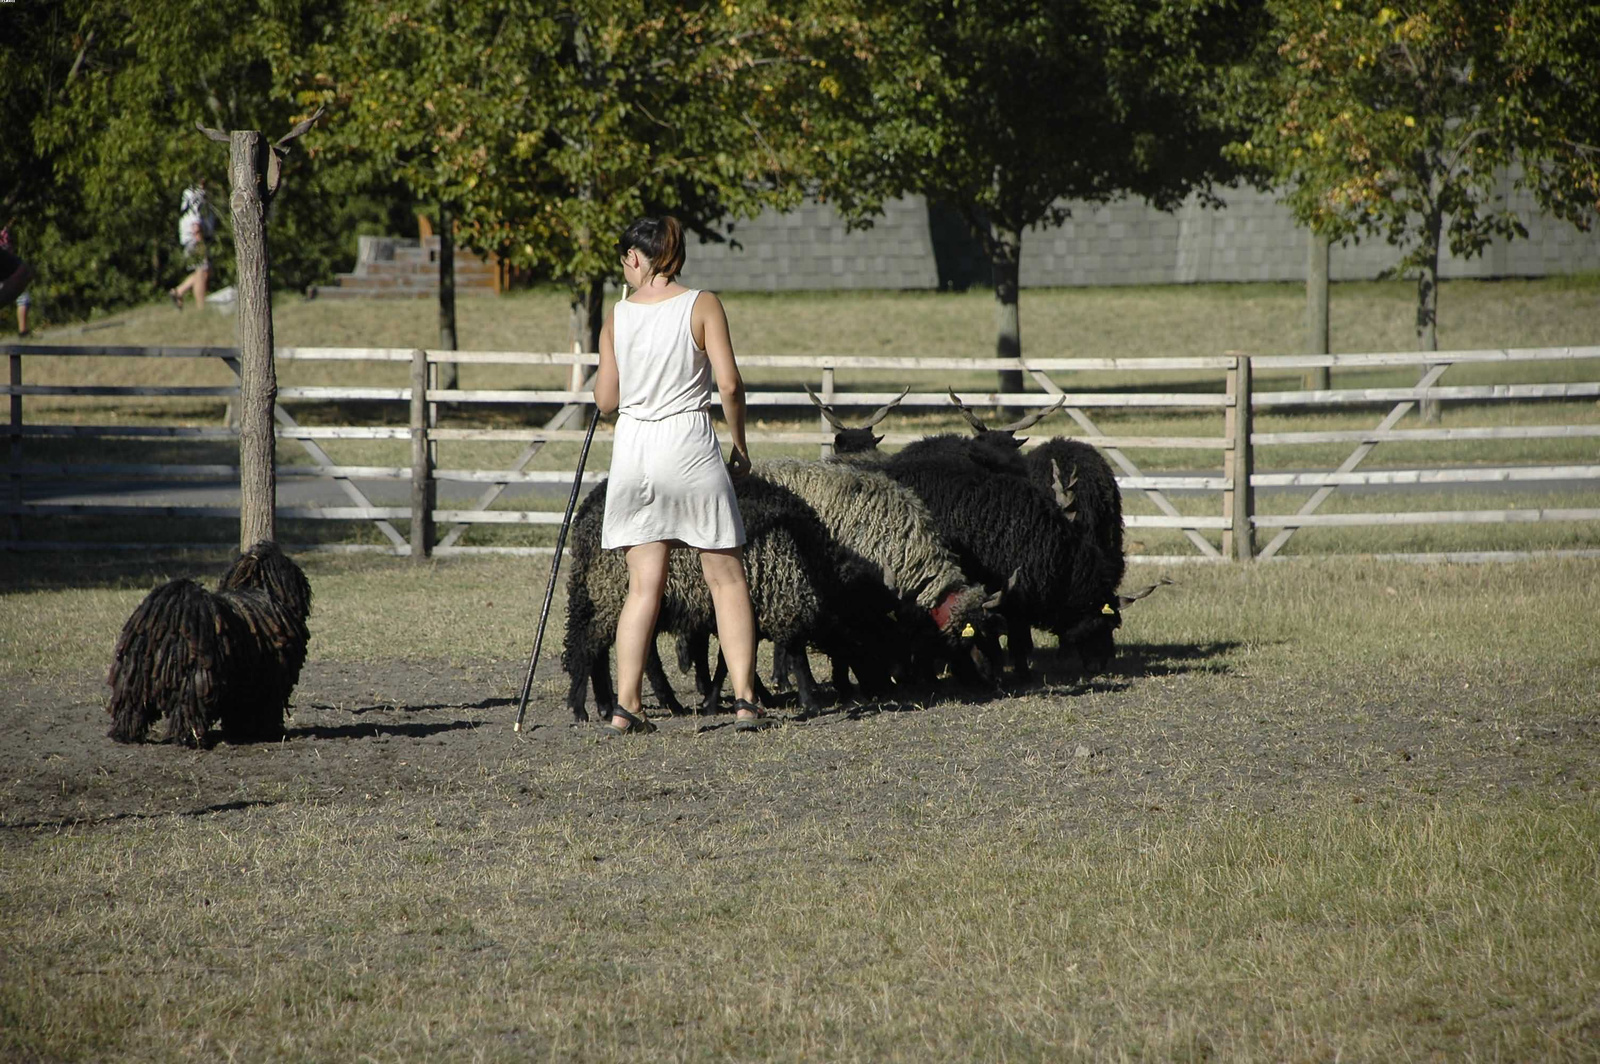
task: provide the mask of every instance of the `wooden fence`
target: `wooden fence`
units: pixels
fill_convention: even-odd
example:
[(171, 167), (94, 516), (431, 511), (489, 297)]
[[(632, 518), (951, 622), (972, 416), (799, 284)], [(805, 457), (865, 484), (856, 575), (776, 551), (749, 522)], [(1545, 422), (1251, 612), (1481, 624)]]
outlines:
[[(1600, 347), (1354, 355), (1027, 359), (1022, 365), (1039, 391), (1010, 395), (964, 390), (960, 397), (971, 407), (1061, 407), (1079, 430), (1070, 435), (1099, 448), (1117, 468), (1123, 493), (1143, 493), (1159, 513), (1127, 515), (1127, 527), (1178, 529), (1194, 550), (1188, 554), (1129, 559), (1168, 562), (1274, 559), (1298, 529), (1330, 526), (1600, 520), (1600, 508), (1518, 509), (1325, 514), (1316, 512), (1339, 487), (1358, 485), (1466, 485), (1481, 483), (1600, 480), (1600, 464), (1355, 471), (1375, 448), (1387, 442), (1600, 437), (1600, 424), (1572, 424), (1475, 428), (1395, 427), (1423, 399), (1475, 403), (1600, 396), (1600, 382), (1442, 386), (1439, 379), (1454, 365), (1600, 359)], [(379, 545), (326, 545), (320, 549), (385, 551), (393, 554), (548, 553), (549, 547), (464, 547), (459, 541), (470, 526), (484, 524), (560, 524), (559, 510), (491, 508), (511, 484), (571, 484), (572, 471), (527, 470), (528, 463), (551, 441), (580, 439), (595, 354), (284, 347), (276, 351), (279, 362), (384, 362), (408, 364), (412, 383), (406, 387), (294, 386), (279, 388), (279, 400), (407, 403), (409, 425), (303, 426), (279, 404), (274, 412), (279, 440), (305, 449), (312, 465), (279, 465), (279, 479), (324, 478), (340, 487), (349, 506), (278, 507), (280, 518), (372, 522), (387, 542)], [(186, 477), (238, 482), (236, 466), (210, 465), (27, 462), (27, 439), (223, 439), (237, 436), (230, 428), (150, 425), (61, 425), (24, 423), (24, 396), (234, 396), (238, 387), (28, 385), (22, 363), (27, 356), (219, 359), (238, 374), (237, 351), (227, 348), (64, 347), (0, 344), (9, 361), (10, 428), (7, 460), (9, 549), (80, 549), (86, 544), (21, 538), (20, 517), (231, 517), (233, 506), (51, 504), (24, 499), (22, 484), (32, 477)], [(944, 383), (951, 373), (1017, 369), (1016, 359), (851, 356), (742, 356), (740, 366), (814, 376), (817, 394), (849, 421), (851, 409), (881, 407), (899, 392), (840, 391), (839, 373), (892, 372), (897, 380), (935, 379), (901, 400), (901, 409), (951, 409)], [(1252, 385), (1260, 372), (1317, 368), (1336, 370), (1415, 367), (1424, 373), (1413, 387), (1258, 392)], [(567, 385), (560, 389), (437, 389), (425, 384), (441, 363), (568, 367)], [(1108, 435), (1090, 414), (1105, 409), (1202, 410), (1224, 415), (1218, 436)], [(1372, 429), (1261, 433), (1252, 429), (1253, 412), (1276, 408), (1344, 408), (1376, 404), (1390, 407)], [(444, 427), (437, 423), (438, 404), (558, 404), (557, 413), (539, 428)], [(1256, 449), (1278, 445), (1349, 442), (1355, 446), (1340, 467), (1325, 473), (1256, 473)], [(1090, 371), (1135, 375), (1180, 372), (1203, 380), (1172, 391), (1067, 391), (1056, 381), (1062, 374)], [(438, 468), (438, 442), (520, 441), (523, 451), (506, 470)], [(1145, 448), (1196, 450), (1221, 457), (1221, 476), (1148, 475), (1126, 453)], [(334, 463), (319, 440), (410, 440), (409, 466), (353, 466)], [(1292, 516), (1257, 513), (1256, 487), (1313, 486), (1316, 493)], [(826, 451), (832, 432), (820, 418), (817, 432), (750, 430), (751, 445), (806, 443)], [(357, 482), (410, 481), (410, 506), (376, 506)], [(485, 489), (466, 507), (441, 509), (433, 502), (440, 481), (481, 483)], [(1220, 505), (1205, 515), (1182, 514), (1166, 494), (1178, 490), (1220, 492)], [(807, 392), (750, 387), (751, 408), (810, 406)], [(1469, 561), (1527, 554), (1489, 551), (1425, 556)], [(885, 446), (903, 445), (920, 435), (888, 431)], [(1047, 439), (1047, 422), (1031, 432), (1030, 447)], [(1543, 553), (1600, 555), (1600, 549)], [(591, 469), (584, 477), (592, 485), (605, 475)], [(1220, 532), (1221, 549), (1204, 532)], [(1257, 532), (1273, 537), (1258, 549)]]

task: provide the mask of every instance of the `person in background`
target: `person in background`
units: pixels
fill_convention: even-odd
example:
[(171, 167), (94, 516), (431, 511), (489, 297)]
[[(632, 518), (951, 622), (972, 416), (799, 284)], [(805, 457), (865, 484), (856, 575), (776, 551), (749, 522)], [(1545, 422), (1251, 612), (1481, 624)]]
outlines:
[(178, 311), (183, 309), (185, 295), (192, 290), (197, 308), (204, 309), (211, 265), (208, 247), (215, 230), (215, 217), (208, 203), (205, 178), (201, 177), (184, 192), (181, 199), (178, 233), (189, 274), (178, 286), (170, 290), (169, 295)]
[(31, 332), (28, 322), (31, 298), (27, 287), (33, 276), (32, 268), (16, 254), (11, 228), (15, 219), (11, 219), (0, 231), (0, 303), (15, 298), (18, 333), (19, 337), (28, 337)]

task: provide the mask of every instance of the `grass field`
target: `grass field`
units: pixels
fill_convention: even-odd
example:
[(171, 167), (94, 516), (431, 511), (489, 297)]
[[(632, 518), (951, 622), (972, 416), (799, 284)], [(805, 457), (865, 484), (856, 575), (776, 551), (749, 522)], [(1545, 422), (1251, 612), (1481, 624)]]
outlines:
[(508, 727), (546, 569), (544, 562), (487, 558), (433, 563), (307, 555), (316, 598), (311, 656), (286, 742), (266, 747), (120, 747), (105, 739), (100, 676), (120, 622), (154, 580), (216, 570), (208, 558), (0, 558), (0, 728), (0, 1058), (21, 1061), (624, 1060), (1589, 1061), (1600, 1059), (1600, 731), (1597, 561), (1421, 567), (1348, 559), (1173, 571), (1178, 582), (1130, 609), (1115, 672), (1092, 686), (1051, 681), (1001, 697), (859, 707), (751, 738), (664, 719), (660, 735), (616, 745), (562, 725), (561, 681), (546, 652), (523, 736)]

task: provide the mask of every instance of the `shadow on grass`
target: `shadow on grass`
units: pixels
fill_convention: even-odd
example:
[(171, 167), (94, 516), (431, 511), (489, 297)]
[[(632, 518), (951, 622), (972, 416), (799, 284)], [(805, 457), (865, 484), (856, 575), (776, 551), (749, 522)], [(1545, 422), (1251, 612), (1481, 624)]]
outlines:
[[(145, 592), (171, 580), (186, 577), (211, 588), (237, 555), (238, 519), (233, 517), (172, 519), (155, 517), (132, 519), (73, 517), (60, 518), (47, 528), (31, 518), (26, 523), (21, 542), (69, 542), (80, 545), (71, 550), (0, 550), (0, 587), (9, 592), (43, 592), (63, 590), (131, 590)], [(377, 543), (377, 533), (353, 538), (350, 530), (332, 527), (334, 523), (279, 518), (278, 539), (292, 558), (296, 547), (329, 543)]]
[(177, 812), (165, 811), (148, 813), (132, 812), (118, 813), (88, 817), (67, 817), (53, 820), (27, 821), (0, 824), (0, 830), (23, 830), (42, 829), (57, 830), (77, 826), (91, 826), (119, 821), (157, 819), (175, 816), (196, 818), (220, 813), (275, 806), (280, 803), (274, 800), (239, 800)]
[(475, 729), (491, 723), (483, 720), (459, 720), (450, 722), (391, 724), (374, 724), (364, 723), (349, 725), (323, 726), (310, 726), (286, 729), (284, 739), (352, 740), (394, 737), (413, 738), (423, 738), (454, 731)]
[[(400, 712), (407, 713), (446, 710), (486, 710), (516, 705), (517, 699), (507, 697), (488, 697), (477, 702), (440, 704), (406, 705), (395, 703), (378, 704), (347, 710), (352, 715), (358, 716), (369, 713), (385, 713)], [(320, 705), (311, 707), (321, 710), (337, 709), (338, 707)]]
[(1126, 644), (1122, 646), (1108, 676), (1125, 679), (1178, 676), (1193, 673), (1227, 674), (1231, 669), (1224, 659), (1243, 644), (1238, 641), (1217, 641), (1205, 643)]

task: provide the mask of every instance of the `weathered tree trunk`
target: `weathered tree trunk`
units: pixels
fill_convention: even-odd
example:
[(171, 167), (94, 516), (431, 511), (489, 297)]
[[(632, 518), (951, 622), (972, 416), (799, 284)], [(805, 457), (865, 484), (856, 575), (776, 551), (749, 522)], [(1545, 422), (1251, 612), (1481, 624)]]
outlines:
[(280, 184), (285, 146), (308, 131), (324, 113), (321, 107), (272, 144), (258, 131), (244, 130), (225, 133), (196, 123), (196, 129), (212, 140), (229, 144), (230, 203), (236, 254), (237, 325), (240, 353), (239, 433), (240, 437), (240, 547), (243, 551), (258, 542), (275, 542), (275, 437), (273, 429), (277, 390), (266, 234), (266, 211)]
[[(997, 358), (1021, 358), (1019, 301), (1021, 232), (991, 222), (987, 247), (991, 264), (996, 303), (995, 313), (996, 333), (995, 354)], [(1000, 393), (1019, 393), (1024, 390), (1021, 369), (1000, 371), (998, 384)]]
[[(1437, 295), (1440, 242), (1442, 231), (1442, 214), (1436, 211), (1429, 217), (1425, 232), (1424, 260), (1419, 274), (1416, 319), (1417, 350), (1424, 352), (1438, 351), (1437, 332)], [(1439, 400), (1425, 399), (1419, 404), (1423, 421), (1434, 424), (1442, 419)], [(1427, 366), (1419, 370), (1419, 377), (1427, 374)]]
[(230, 135), (230, 203), (236, 255), (237, 323), (241, 379), (239, 405), (240, 487), (240, 551), (258, 542), (275, 541), (275, 443), (273, 416), (277, 391), (265, 221), (266, 204), (270, 196), (266, 179), (273, 148), (259, 131), (232, 131)]
[(592, 278), (585, 282), (580, 282), (572, 289), (570, 297), (571, 316), (570, 321), (570, 341), (586, 354), (598, 351), (600, 333), (604, 323), (604, 278)]
[[(438, 306), (439, 312), (440, 350), (457, 351), (456, 297), (454, 271), (453, 214), (449, 204), (441, 203), (438, 216), (439, 256), (439, 285)], [(459, 380), (457, 363), (436, 363), (436, 387), (443, 389), (456, 389)]]
[[(1327, 236), (1308, 230), (1308, 247), (1306, 293), (1305, 354), (1330, 354), (1329, 321), (1329, 273), (1330, 243)], [(1327, 366), (1306, 370), (1303, 383), (1306, 389), (1325, 390), (1330, 387), (1331, 374)]]

